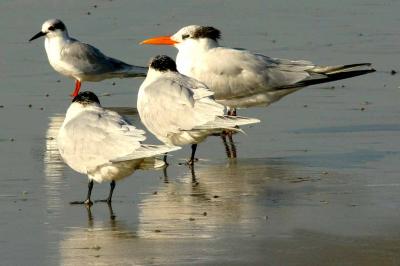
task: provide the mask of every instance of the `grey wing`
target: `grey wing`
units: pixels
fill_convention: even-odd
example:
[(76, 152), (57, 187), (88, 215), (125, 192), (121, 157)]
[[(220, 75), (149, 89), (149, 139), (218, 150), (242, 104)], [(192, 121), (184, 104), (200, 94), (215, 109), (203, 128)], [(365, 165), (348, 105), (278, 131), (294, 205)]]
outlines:
[(82, 43), (78, 41), (75, 41), (66, 45), (65, 45), (61, 52), (61, 60), (70, 65), (74, 67), (76, 71), (80, 73), (84, 73), (89, 75), (94, 74), (98, 74), (121, 71), (130, 68), (132, 66), (121, 61), (113, 58), (108, 57), (105, 55), (98, 49), (88, 44)]
[[(207, 84), (213, 88), (221, 88), (215, 91), (215, 97), (224, 99), (245, 97), (253, 94), (273, 91), (278, 87), (296, 83), (309, 77), (311, 75), (306, 71), (315, 67), (310, 61), (294, 61), (283, 59), (276, 59), (258, 54), (254, 54), (248, 51), (220, 47), (215, 49), (204, 59), (211, 63), (207, 64), (208, 70), (198, 74), (203, 76), (198, 77), (199, 80), (208, 80)], [(224, 60), (216, 60), (216, 58), (224, 58)], [(225, 86), (227, 81), (230, 86)], [(223, 80), (221, 77), (223, 74)]]
[(223, 115), (224, 111), (224, 107), (216, 102), (211, 96), (213, 93), (204, 84), (180, 74), (176, 73), (169, 77), (165, 78), (161, 78), (155, 81), (144, 88), (145, 91), (144, 96), (140, 101), (140, 112), (141, 118), (147, 128), (156, 135), (160, 135), (166, 137), (170, 134), (177, 133), (183, 130), (192, 130), (199, 126), (214, 120), (216, 116)]
[(115, 112), (99, 108), (99, 110), (86, 111), (70, 121), (64, 126), (64, 133), (60, 137), (64, 140), (60, 147), (60, 151), (69, 164), (76, 165), (82, 165), (82, 161), (89, 168), (104, 164), (116, 158), (130, 154), (141, 147), (141, 141), (145, 140), (144, 131), (135, 128)]

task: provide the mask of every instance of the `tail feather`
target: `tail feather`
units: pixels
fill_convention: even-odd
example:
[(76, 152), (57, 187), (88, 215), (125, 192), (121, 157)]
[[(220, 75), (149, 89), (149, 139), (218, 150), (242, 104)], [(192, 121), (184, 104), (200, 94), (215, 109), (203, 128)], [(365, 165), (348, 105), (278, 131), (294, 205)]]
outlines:
[(138, 77), (146, 77), (148, 71), (148, 67), (144, 67), (131, 65), (126, 64), (121, 69), (114, 72), (113, 73), (112, 75), (115, 77), (123, 78)]
[(176, 146), (162, 145), (148, 145), (142, 144), (142, 146), (134, 152), (134, 153), (119, 157), (109, 161), (113, 163), (131, 160), (140, 159), (152, 157), (166, 153), (181, 149), (181, 148)]
[(131, 65), (130, 66), (130, 67), (126, 69), (126, 70), (123, 74), (124, 76), (122, 77), (146, 77), (148, 71), (148, 67), (135, 66)]
[(241, 129), (236, 128), (236, 126), (244, 125), (249, 124), (259, 123), (260, 119), (237, 116), (232, 116), (224, 115), (222, 116), (217, 116), (217, 118), (213, 121), (200, 126), (198, 126), (194, 129), (226, 129), (230, 130), (237, 131), (244, 133)]
[(332, 66), (317, 66), (311, 69), (310, 71), (315, 73), (324, 74), (333, 74), (337, 72), (349, 71), (350, 70), (355, 68), (368, 67), (368, 70), (371, 70), (371, 68), (369, 68), (371, 65), (371, 63), (359, 63), (355, 64), (344, 65)]
[[(372, 68), (368, 68), (372, 65), (369, 63), (360, 63), (358, 64), (354, 64), (339, 66), (317, 66), (309, 71), (312, 76), (308, 79), (303, 80), (294, 84), (282, 86), (277, 88), (277, 90), (283, 90), (308, 86), (318, 84), (330, 82), (338, 80), (345, 79), (370, 73), (377, 71)], [(367, 67), (367, 69), (358, 69), (360, 68), (364, 68)]]

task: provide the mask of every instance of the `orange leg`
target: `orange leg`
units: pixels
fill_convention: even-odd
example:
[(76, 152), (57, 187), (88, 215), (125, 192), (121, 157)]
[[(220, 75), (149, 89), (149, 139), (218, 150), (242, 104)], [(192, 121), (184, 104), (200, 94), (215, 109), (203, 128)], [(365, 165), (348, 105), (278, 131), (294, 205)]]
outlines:
[(70, 96), (75, 97), (78, 95), (78, 94), (80, 90), (81, 86), (81, 82), (78, 80), (76, 80), (75, 83), (75, 89), (72, 95)]

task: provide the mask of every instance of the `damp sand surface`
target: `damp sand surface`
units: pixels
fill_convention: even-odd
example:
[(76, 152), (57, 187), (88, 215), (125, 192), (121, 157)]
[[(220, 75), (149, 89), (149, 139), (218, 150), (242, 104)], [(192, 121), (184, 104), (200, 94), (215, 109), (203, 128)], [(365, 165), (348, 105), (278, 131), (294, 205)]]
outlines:
[[(29, 1), (15, 0), (0, 3), (0, 107), (0, 256), (2, 265), (322, 265), (400, 265), (400, 133), (399, 116), (400, 76), (395, 73), (399, 71), (400, 39), (398, 11), (400, 2), (387, 0), (321, 1), (135, 1), (122, 0), (78, 2), (74, 1)], [(139, 171), (117, 184), (112, 208), (99, 203), (88, 209), (82, 206), (71, 206), (67, 202), (82, 199), (86, 194), (87, 179), (64, 165), (58, 153), (55, 138), (70, 100), (69, 95), (73, 89), (73, 81), (54, 72), (47, 62), (42, 39), (28, 44), (28, 39), (39, 31), (43, 20), (57, 16), (66, 23), (71, 36), (95, 45), (107, 54), (137, 65), (145, 65), (152, 56), (159, 54), (176, 55), (175, 48), (137, 45), (140, 41), (152, 36), (172, 34), (184, 25), (195, 24), (215, 25), (223, 31), (222, 45), (245, 48), (274, 57), (309, 60), (322, 64), (372, 62), (378, 71), (369, 75), (304, 89), (267, 108), (240, 110), (238, 114), (261, 118), (262, 124), (243, 128), (248, 135), (234, 135), (238, 156), (237, 160), (226, 160), (223, 144), (218, 137), (212, 137), (198, 147), (199, 161), (193, 170), (180, 164), (191, 153), (188, 147), (171, 155), (167, 171)], [(83, 88), (96, 92), (104, 106), (114, 108), (129, 117), (138, 127), (142, 127), (135, 111), (137, 90), (142, 81), (138, 79), (83, 83)], [(95, 183), (93, 199), (101, 199), (107, 196), (109, 185)], [(147, 143), (156, 143), (155, 138), (149, 135)]]

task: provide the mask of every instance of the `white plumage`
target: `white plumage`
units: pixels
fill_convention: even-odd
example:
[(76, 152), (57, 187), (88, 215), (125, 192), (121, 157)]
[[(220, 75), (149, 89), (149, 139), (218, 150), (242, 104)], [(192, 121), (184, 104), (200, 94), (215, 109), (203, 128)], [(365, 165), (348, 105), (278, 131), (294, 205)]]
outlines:
[(180, 146), (190, 144), (197, 144), (213, 133), (220, 133), (226, 129), (235, 130), (235, 126), (260, 122), (258, 119), (239, 117), (224, 116), (224, 106), (215, 102), (212, 91), (208, 89), (206, 85), (196, 80), (181, 74), (177, 72), (175, 62), (167, 56), (156, 56), (150, 64), (149, 71), (145, 80), (140, 87), (138, 95), (137, 106), (140, 117), (143, 123), (158, 139), (167, 144)]
[(146, 139), (144, 131), (136, 128), (117, 113), (103, 108), (96, 101), (97, 97), (92, 92), (82, 92), (76, 97), (67, 111), (65, 119), (59, 131), (58, 138), (58, 149), (63, 159), (71, 168), (80, 173), (88, 175), (89, 181), (95, 180), (96, 182), (109, 181), (116, 181), (130, 175), (137, 169), (145, 169), (158, 168), (164, 166), (164, 162), (153, 157), (155, 156), (179, 149), (179, 147), (175, 147), (163, 145), (147, 145), (140, 143)]
[(95, 82), (111, 78), (144, 77), (147, 71), (147, 67), (134, 66), (104, 55), (100, 50), (88, 44), (83, 43), (69, 36), (68, 32), (63, 22), (57, 19), (50, 19), (43, 23), (41, 31), (30, 39), (30, 41), (45, 35), (45, 47), (48, 58), (50, 64), (56, 71), (65, 76), (73, 78), (77, 81), (75, 90), (73, 96), (77, 95), (81, 86), (81, 82), (86, 81), (93, 81)]
[(305, 86), (342, 79), (373, 72), (368, 63), (337, 66), (318, 66), (308, 61), (300, 60), (296, 61), (284, 59), (271, 58), (263, 55), (252, 53), (246, 50), (221, 47), (218, 42), (220, 38), (220, 31), (212, 27), (192, 25), (183, 28), (173, 35), (153, 38), (143, 41), (142, 44), (152, 44), (173, 45), (178, 49), (177, 60), (177, 68), (179, 72), (205, 83), (215, 94), (215, 99), (221, 104), (234, 108), (239, 108), (255, 106), (266, 106)]

